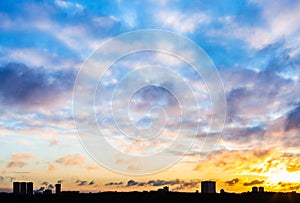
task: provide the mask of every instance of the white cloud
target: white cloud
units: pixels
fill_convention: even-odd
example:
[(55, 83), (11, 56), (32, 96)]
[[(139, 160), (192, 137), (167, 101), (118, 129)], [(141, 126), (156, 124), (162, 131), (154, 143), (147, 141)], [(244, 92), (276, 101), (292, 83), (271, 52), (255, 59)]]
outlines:
[(157, 21), (158, 22), (163, 24), (163, 26), (170, 27), (176, 31), (182, 33), (190, 33), (194, 32), (197, 27), (201, 24), (207, 23), (211, 20), (210, 19), (206, 14), (202, 13), (187, 14), (177, 11), (163, 11), (159, 12), (156, 19)]
[(61, 8), (68, 9), (73, 9), (78, 12), (81, 12), (84, 8), (81, 4), (68, 2), (68, 1), (59, 0), (55, 0), (55, 5), (56, 5)]
[(274, 42), (282, 37), (290, 37), (290, 40), (293, 40), (293, 35), (300, 31), (300, 24), (298, 19), (300, 19), (300, 2), (298, 2), (293, 4), (289, 4), (283, 1), (267, 1), (264, 3), (256, 3), (261, 7), (262, 16), (266, 24), (264, 27), (251, 27), (253, 28), (245, 27), (236, 27), (235, 32), (237, 36), (247, 41), (252, 48), (259, 49), (264, 47)]
[(300, 19), (300, 2), (289, 4), (283, 1), (263, 1), (249, 0), (249, 3), (255, 4), (260, 8), (261, 16), (262, 20), (258, 22), (254, 25), (245, 25), (233, 16), (226, 16), (218, 18), (218, 22), (223, 23), (223, 28), (216, 30), (210, 30), (207, 34), (214, 36), (230, 38), (236, 38), (240, 39), (244, 41), (253, 49), (261, 49), (275, 42), (280, 39), (284, 38), (288, 41), (293, 41), (299, 36), (300, 26), (298, 19)]
[(73, 67), (77, 67), (81, 61), (79, 60), (81, 59), (67, 58), (62, 58), (61, 56), (46, 49), (30, 48), (22, 48), (16, 49), (18, 48), (11, 49), (3, 47), (0, 47), (0, 53), (2, 52), (6, 54), (0, 58), (0, 62), (7, 63), (11, 61), (15, 61), (26, 64), (30, 66), (39, 67), (46, 67), (46, 68), (50, 67), (54, 69), (65, 68)]

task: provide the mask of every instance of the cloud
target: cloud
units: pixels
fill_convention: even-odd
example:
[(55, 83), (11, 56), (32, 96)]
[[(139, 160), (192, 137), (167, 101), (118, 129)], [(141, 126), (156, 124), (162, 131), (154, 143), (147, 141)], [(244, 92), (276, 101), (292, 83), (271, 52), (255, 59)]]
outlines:
[[(180, 190), (189, 189), (198, 188), (201, 181), (199, 180), (187, 180), (189, 181), (177, 179), (171, 180), (164, 180), (158, 179), (156, 180), (151, 180), (139, 182), (134, 180), (129, 180), (125, 186), (126, 187), (135, 187), (150, 186), (154, 187), (167, 186), (175, 186), (171, 189), (174, 191), (178, 191)], [(123, 182), (112, 182), (105, 184), (105, 186), (122, 186), (124, 185)]]
[(280, 186), (280, 190), (283, 191), (291, 191), (291, 190), (295, 191), (299, 189), (300, 189), (300, 185), (299, 183), (283, 182), (279, 182), (278, 185)]
[(124, 184), (123, 182), (108, 182), (110, 183), (105, 183), (105, 186), (120, 186)]
[(147, 185), (148, 184), (152, 186), (158, 186), (169, 185), (173, 185), (181, 183), (181, 182), (183, 182), (178, 179), (166, 181), (167, 180), (163, 180), (157, 179), (159, 180), (152, 180), (148, 181)]
[(58, 167), (54, 164), (49, 164), (48, 166), (48, 170), (51, 171), (55, 171), (57, 168)]
[(7, 164), (7, 168), (20, 168), (27, 164), (27, 161), (31, 160), (35, 158), (35, 155), (30, 153), (22, 153), (18, 154), (12, 154), (11, 159), (13, 160)]
[(53, 146), (58, 144), (59, 141), (54, 137), (52, 137), (49, 141), (49, 146)]
[(67, 166), (76, 166), (81, 165), (85, 162), (85, 158), (82, 155), (78, 154), (70, 154), (68, 155), (67, 155), (56, 160), (57, 163)]
[(49, 184), (49, 182), (45, 181), (41, 182), (41, 185), (43, 185), (47, 187)]
[(192, 33), (202, 24), (208, 23), (210, 20), (209, 16), (205, 14), (200, 12), (194, 13), (185, 13), (178, 11), (172, 10), (166, 10), (164, 11), (160, 11), (156, 16), (156, 20), (164, 26), (172, 29), (178, 32), (183, 33)]
[(87, 185), (87, 181), (85, 180), (76, 180), (75, 182), (78, 186), (82, 186)]
[(75, 71), (72, 69), (61, 70), (52, 72), (47, 70), (43, 68), (30, 68), (23, 64), (15, 63), (10, 63), (1, 67), (0, 68), (0, 104), (8, 106), (23, 106), (30, 107), (48, 105), (52, 104), (69, 91), (72, 90), (75, 78)]
[(285, 125), (285, 130), (288, 131), (294, 129), (300, 129), (300, 106), (297, 106), (297, 107), (290, 111), (287, 115), (287, 117)]
[(199, 188), (200, 182), (202, 181), (198, 180), (192, 180), (188, 181), (180, 181), (180, 182), (177, 187), (173, 188), (172, 187), (172, 191), (177, 191), (186, 189), (190, 189)]
[(40, 187), (39, 189), (35, 190), (34, 189), (34, 193), (42, 193), (45, 189), (45, 187)]
[(52, 189), (51, 190), (55, 188), (53, 184), (49, 184), (48, 187), (48, 189)]
[(223, 172), (221, 173), (227, 174), (231, 174), (234, 170), (236, 175), (239, 171), (239, 173), (245, 173), (249, 174), (253, 168), (258, 168), (264, 163), (268, 161), (270, 156), (279, 156), (274, 148), (264, 149), (258, 148), (254, 149), (248, 149), (230, 150), (222, 149), (213, 151), (206, 159), (198, 163), (194, 168), (195, 171), (202, 171), (208, 166), (213, 167), (215, 171), (219, 170)]
[(87, 180), (81, 180), (79, 179), (74, 182), (79, 186), (81, 186), (90, 185), (88, 186), (93, 185), (95, 184), (95, 180), (94, 182), (93, 180), (88, 182)]
[(59, 0), (55, 0), (55, 5), (56, 5), (61, 8), (65, 9), (69, 9), (76, 13), (77, 12), (82, 12), (84, 8), (81, 4), (77, 3), (72, 3), (68, 1)]
[[(133, 180), (129, 180), (127, 183), (126, 187), (129, 187), (139, 185), (140, 183)], [(143, 183), (142, 182), (142, 184), (143, 184)]]
[(234, 179), (227, 181), (224, 183), (230, 186), (233, 186), (239, 182), (239, 179), (238, 178), (234, 178)]
[(250, 186), (263, 184), (263, 183), (266, 181), (257, 179), (255, 180), (254, 180), (250, 182), (246, 182), (242, 185), (246, 186)]
[(100, 166), (98, 165), (88, 165), (87, 170), (96, 170), (100, 169)]

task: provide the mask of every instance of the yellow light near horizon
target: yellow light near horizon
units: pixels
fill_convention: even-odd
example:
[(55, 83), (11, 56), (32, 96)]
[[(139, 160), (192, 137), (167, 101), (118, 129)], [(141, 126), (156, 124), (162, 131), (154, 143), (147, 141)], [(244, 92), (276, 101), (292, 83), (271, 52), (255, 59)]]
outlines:
[(300, 182), (300, 174), (295, 172), (289, 172), (284, 169), (281, 170), (277, 172), (272, 173), (268, 175), (268, 180), (273, 184), (278, 184), (280, 182), (291, 183), (296, 182)]

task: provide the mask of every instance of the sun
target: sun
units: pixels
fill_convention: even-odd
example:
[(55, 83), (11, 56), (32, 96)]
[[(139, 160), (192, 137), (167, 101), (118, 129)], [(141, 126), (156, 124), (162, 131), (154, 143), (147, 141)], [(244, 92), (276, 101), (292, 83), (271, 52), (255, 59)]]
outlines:
[(300, 174), (296, 172), (289, 172), (284, 169), (282, 169), (276, 172), (273, 172), (268, 175), (268, 180), (273, 184), (278, 184), (280, 182), (286, 182), (290, 183), (295, 182), (300, 182)]

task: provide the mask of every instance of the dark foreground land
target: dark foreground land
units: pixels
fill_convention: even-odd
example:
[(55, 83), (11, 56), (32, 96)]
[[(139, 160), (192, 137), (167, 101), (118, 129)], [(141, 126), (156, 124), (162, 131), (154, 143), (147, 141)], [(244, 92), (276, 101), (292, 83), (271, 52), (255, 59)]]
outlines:
[(228, 193), (222, 194), (212, 194), (190, 193), (186, 193), (170, 192), (166, 193), (152, 192), (104, 192), (100, 193), (79, 193), (61, 194), (39, 195), (24, 196), (20, 195), (15, 195), (8, 193), (0, 194), (0, 202), (8, 203), (11, 202), (20, 202), (24, 203), (29, 202), (56, 203), (75, 203), (73, 202), (90, 203), (94, 202), (101, 203), (143, 203), (147, 202), (156, 203), (162, 202), (167, 203), (233, 203), (300, 203), (300, 194), (292, 193), (254, 193), (232, 194)]

